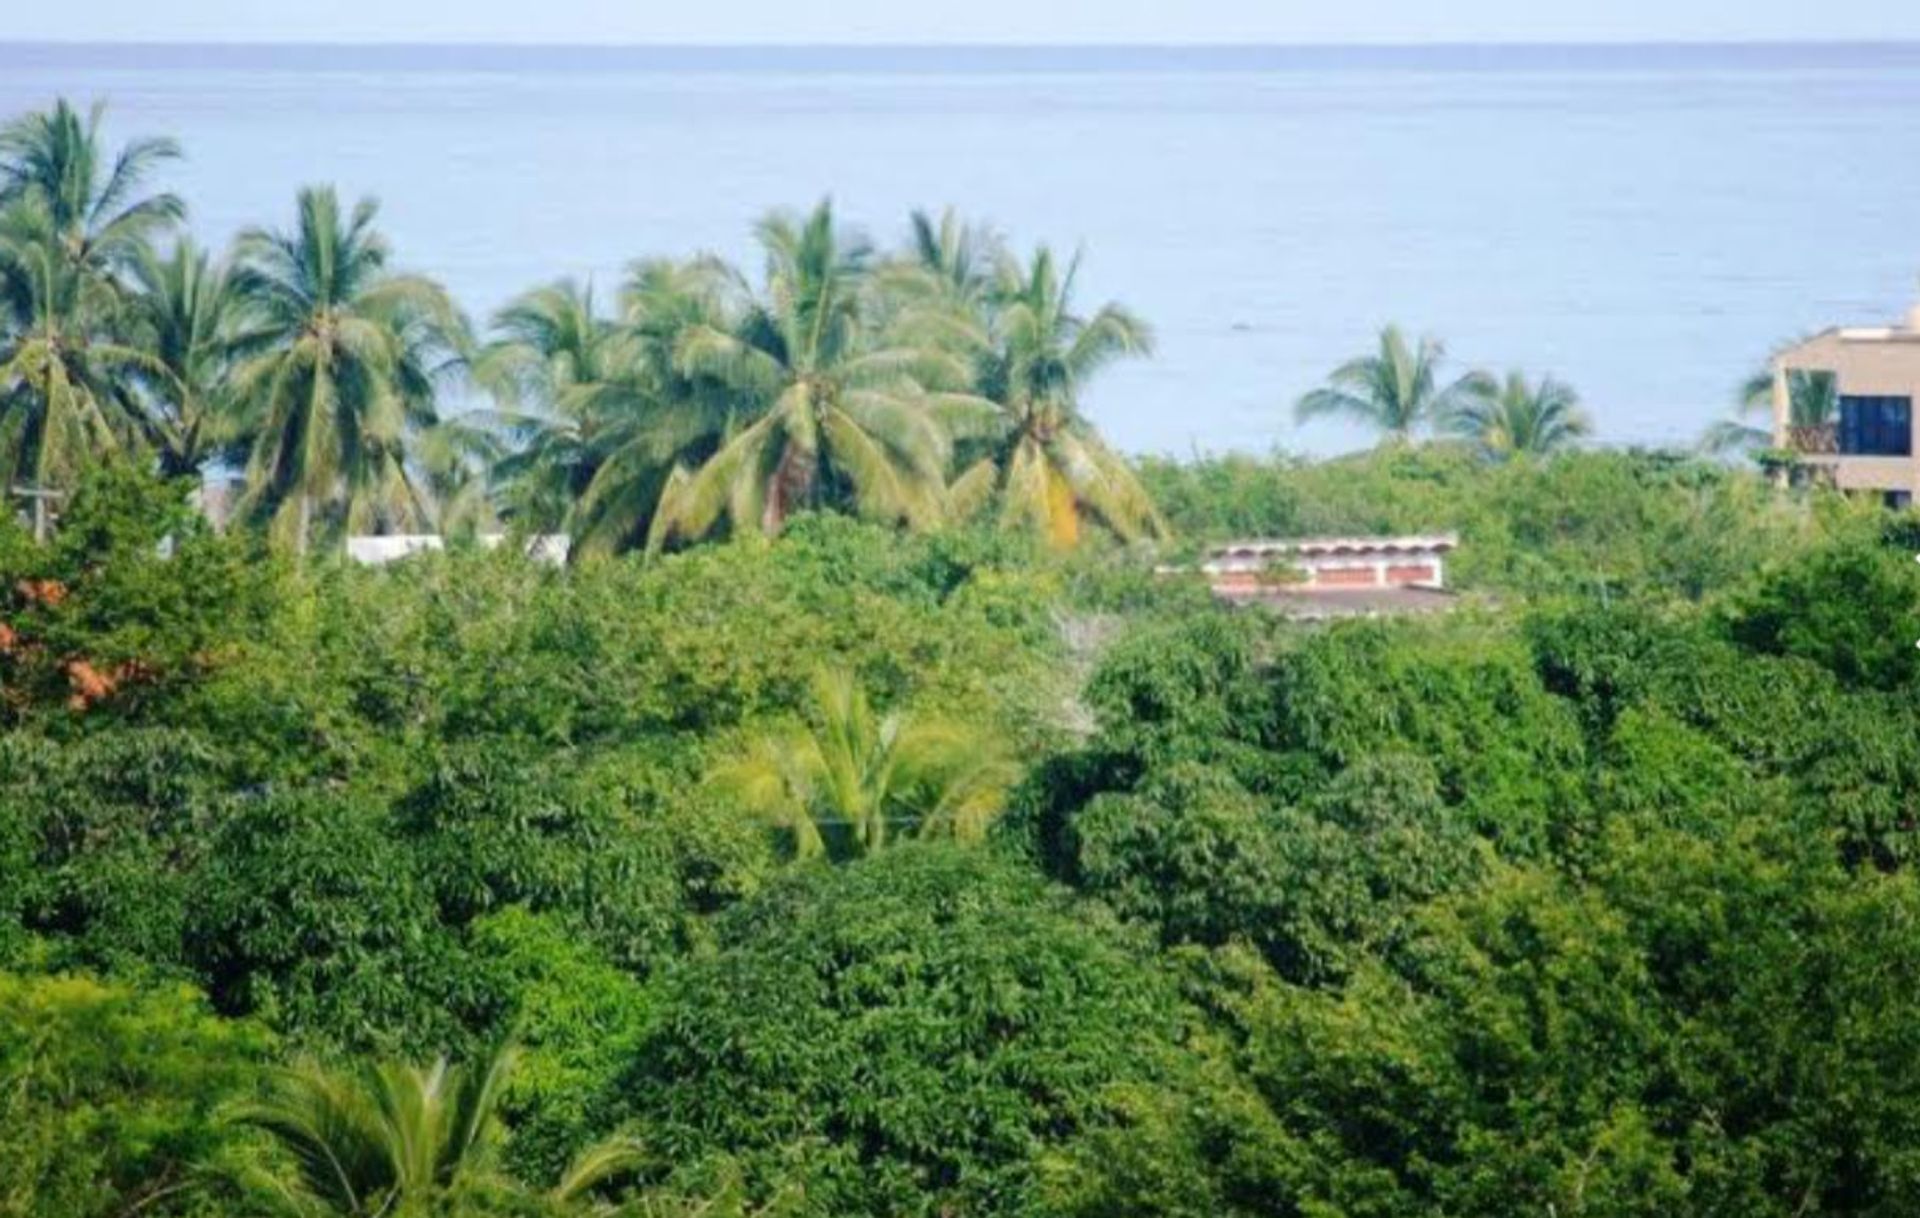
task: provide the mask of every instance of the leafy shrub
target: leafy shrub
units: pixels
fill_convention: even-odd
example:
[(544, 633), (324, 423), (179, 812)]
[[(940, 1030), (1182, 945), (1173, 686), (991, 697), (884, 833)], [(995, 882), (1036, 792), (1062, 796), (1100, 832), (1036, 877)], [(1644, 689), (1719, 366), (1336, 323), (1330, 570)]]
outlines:
[(1273, 678), (1278, 694), (1279, 746), (1304, 753), (1332, 772), (1396, 752), (1423, 757), (1436, 775), (1442, 800), (1462, 810), (1469, 824), (1515, 855), (1536, 855), (1548, 849), (1563, 827), (1578, 820), (1584, 747), (1576, 716), (1542, 687), (1526, 649), (1502, 629), (1468, 621), (1438, 626), (1355, 624), (1321, 633), (1279, 659)]
[(381, 811), (346, 793), (307, 792), (239, 799), (216, 836), (188, 903), (188, 958), (204, 979), (216, 1006), (227, 1014), (254, 1014), (292, 1033), (337, 1045), (403, 1047), (414, 1056), (463, 1043), (462, 1009), (473, 1002), (471, 971), (458, 942), (437, 924), (432, 897)]
[(234, 645), (267, 616), (276, 569), (238, 542), (215, 537), (189, 502), (190, 485), (184, 481), (164, 482), (134, 467), (115, 463), (99, 467), (82, 480), (62, 514), (61, 528), (47, 547), (26, 543), (7, 520), (8, 540), (0, 539), (0, 623), (7, 627), (8, 646), (0, 647), (0, 725), (75, 708), (96, 708), (119, 714), (137, 713), (230, 660)]
[(221, 1184), (233, 1157), (235, 1130), (222, 1119), (222, 1108), (247, 1093), (269, 1045), (252, 1025), (216, 1019), (199, 997), (183, 986), (138, 990), (81, 976), (21, 976), (0, 972), (0, 1142), (0, 1213), (84, 1218), (135, 1213), (186, 1216), (240, 1212), (235, 1188)]
[(1362, 763), (1341, 773), (1307, 803), (1292, 807), (1264, 805), (1217, 771), (1177, 766), (1157, 773), (1135, 793), (1098, 795), (1074, 818), (1080, 884), (1124, 914), (1157, 924), (1166, 942), (1217, 946), (1239, 941), (1257, 946), (1282, 976), (1307, 983), (1337, 977), (1371, 954), (1390, 952), (1404, 936), (1410, 912), (1426, 899), (1470, 886), (1481, 865), (1472, 832), (1438, 797), (1431, 770), (1419, 758), (1390, 756)]
[(1920, 575), (1910, 555), (1900, 555), (1879, 546), (1857, 543), (1830, 547), (1777, 567), (1735, 598), (1727, 610), (1727, 628), (1732, 638), (1747, 648), (1767, 654), (1803, 658), (1833, 673), (1844, 687), (1889, 690), (1910, 686), (1920, 669), (1920, 652), (1913, 644), (1920, 635)]
[(25, 731), (0, 735), (0, 824), (13, 844), (16, 872), (0, 875), (0, 887), (26, 927), (49, 938), (64, 964), (98, 967), (177, 966), (181, 963), (186, 897), (212, 828), (212, 804), (225, 779), (214, 748), (193, 734), (168, 729), (127, 727), (87, 734), (63, 742)]
[(1254, 618), (1227, 614), (1215, 609), (1180, 622), (1152, 626), (1125, 637), (1110, 648), (1088, 684), (1087, 697), (1098, 719), (1101, 748), (1151, 765), (1187, 760), (1256, 768), (1261, 764), (1260, 746), (1271, 739), (1275, 714), (1271, 690), (1259, 673), (1261, 624)]
[(1186, 1015), (1172, 987), (1134, 943), (1060, 890), (984, 849), (913, 844), (840, 869), (807, 868), (722, 919), (717, 953), (689, 960), (664, 989), (659, 1025), (639, 1046), (622, 1098), (648, 1146), (692, 1172), (714, 1156), (736, 1157), (762, 1199), (798, 1185), (808, 1214), (1023, 1213), (1032, 1204), (1037, 1156), (1075, 1130), (1105, 1119), (1105, 1091), (1115, 1083), (1165, 1078)]
[(472, 951), (487, 985), (497, 996), (502, 1033), (521, 1049), (502, 1112), (514, 1129), (505, 1154), (509, 1166), (520, 1179), (534, 1185), (561, 1178), (572, 1161), (612, 1124), (613, 1085), (653, 1016), (653, 996), (631, 975), (620, 970), (559, 918), (510, 907), (485, 916), (472, 927)]

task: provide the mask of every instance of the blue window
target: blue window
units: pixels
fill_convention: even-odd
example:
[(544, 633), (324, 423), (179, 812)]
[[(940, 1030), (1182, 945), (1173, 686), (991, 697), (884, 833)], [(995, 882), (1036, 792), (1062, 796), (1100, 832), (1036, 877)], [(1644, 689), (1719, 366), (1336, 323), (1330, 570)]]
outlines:
[(1907, 456), (1912, 455), (1912, 399), (1908, 397), (1841, 395), (1839, 403), (1838, 451), (1846, 455)]

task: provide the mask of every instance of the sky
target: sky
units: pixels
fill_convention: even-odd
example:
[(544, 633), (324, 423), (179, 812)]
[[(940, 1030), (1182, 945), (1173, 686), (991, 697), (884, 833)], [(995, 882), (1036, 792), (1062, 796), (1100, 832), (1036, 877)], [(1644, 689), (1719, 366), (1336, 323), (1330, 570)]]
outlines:
[(246, 42), (851, 43), (1351, 43), (1854, 40), (1920, 40), (1920, 4), (1910, 0), (1861, 0), (1825, 5), (1806, 0), (918, 0), (538, 0), (335, 0), (319, 4), (269, 0), (71, 0), (67, 3), (14, 3), (0, 25), (0, 40)]

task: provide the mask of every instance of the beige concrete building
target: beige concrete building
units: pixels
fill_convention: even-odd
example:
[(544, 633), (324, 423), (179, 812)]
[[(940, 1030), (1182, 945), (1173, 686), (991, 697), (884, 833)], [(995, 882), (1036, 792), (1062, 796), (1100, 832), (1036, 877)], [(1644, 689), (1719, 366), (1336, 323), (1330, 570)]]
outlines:
[[(1920, 488), (1920, 419), (1913, 407), (1920, 394), (1920, 308), (1916, 308), (1902, 324), (1882, 327), (1840, 327), (1823, 332), (1777, 354), (1773, 364), (1773, 427), (1775, 448), (1797, 452), (1803, 469), (1843, 490), (1879, 493), (1895, 506), (1907, 506)], [(1832, 375), (1835, 409), (1828, 420), (1810, 423), (1793, 419), (1790, 377), (1796, 373)]]

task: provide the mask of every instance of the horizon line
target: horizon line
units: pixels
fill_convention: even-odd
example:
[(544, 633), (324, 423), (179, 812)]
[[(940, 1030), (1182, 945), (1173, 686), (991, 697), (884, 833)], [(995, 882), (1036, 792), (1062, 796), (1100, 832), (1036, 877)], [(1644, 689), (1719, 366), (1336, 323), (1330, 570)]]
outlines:
[(357, 37), (320, 39), (92, 38), (0, 38), (0, 48), (233, 49), (556, 49), (619, 52), (677, 50), (708, 51), (885, 51), (972, 50), (1048, 51), (1172, 50), (1176, 51), (1453, 50), (1675, 49), (1920, 48), (1920, 34), (1887, 38), (1775, 37), (1407, 40), (1366, 38), (1338, 40), (1226, 40), (1210, 39), (1065, 41), (957, 39), (932, 41), (890, 40), (715, 41), (591, 41), (515, 38), (441, 39)]

